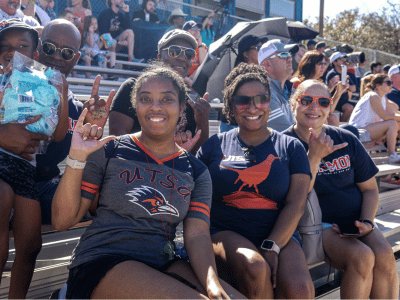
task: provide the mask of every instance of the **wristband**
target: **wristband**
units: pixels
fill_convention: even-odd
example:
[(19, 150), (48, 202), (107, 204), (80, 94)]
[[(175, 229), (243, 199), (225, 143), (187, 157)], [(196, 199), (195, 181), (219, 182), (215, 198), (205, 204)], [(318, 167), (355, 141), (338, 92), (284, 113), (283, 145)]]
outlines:
[(66, 161), (66, 165), (67, 165), (73, 169), (84, 169), (86, 164), (86, 162), (79, 162), (81, 161), (71, 159), (69, 156), (67, 156)]
[(375, 225), (372, 221), (364, 219), (361, 219), (360, 222), (370, 224), (372, 226), (372, 230), (374, 230), (375, 226)]

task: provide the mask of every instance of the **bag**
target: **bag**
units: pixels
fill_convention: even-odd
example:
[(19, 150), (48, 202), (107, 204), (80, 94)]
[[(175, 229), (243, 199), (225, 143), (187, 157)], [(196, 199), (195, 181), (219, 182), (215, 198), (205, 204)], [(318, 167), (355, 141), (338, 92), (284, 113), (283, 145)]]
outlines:
[(110, 33), (106, 33), (102, 35), (101, 36), (100, 38), (101, 40), (104, 44), (105, 48), (108, 49), (111, 47), (116, 45), (116, 44)]
[(308, 265), (312, 265), (321, 262), (325, 259), (325, 253), (323, 249), (322, 236), (322, 214), (321, 209), (319, 205), (318, 198), (314, 189), (308, 194), (307, 198), (305, 211), (298, 224), (297, 230), (299, 231), (303, 245), (303, 250), (305, 254), (307, 263)]

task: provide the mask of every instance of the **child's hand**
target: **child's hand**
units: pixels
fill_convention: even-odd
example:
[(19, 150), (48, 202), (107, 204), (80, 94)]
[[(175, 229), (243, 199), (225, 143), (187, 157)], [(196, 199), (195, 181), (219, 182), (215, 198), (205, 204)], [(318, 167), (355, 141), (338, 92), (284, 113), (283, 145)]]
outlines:
[(95, 32), (94, 27), (92, 24), (89, 28), (89, 32), (90, 34), (94, 34)]

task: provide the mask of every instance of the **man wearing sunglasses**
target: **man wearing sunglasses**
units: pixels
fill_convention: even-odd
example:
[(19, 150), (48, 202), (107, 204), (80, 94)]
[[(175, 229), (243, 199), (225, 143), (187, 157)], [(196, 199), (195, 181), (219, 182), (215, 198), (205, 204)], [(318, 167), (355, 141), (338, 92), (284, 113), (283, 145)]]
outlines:
[[(69, 126), (68, 131), (64, 139), (58, 143), (50, 143), (45, 154), (36, 155), (37, 164), (36, 171), (36, 185), (39, 190), (39, 195), (41, 204), (42, 218), (42, 224), (51, 224), (51, 202), (56, 189), (61, 178), (60, 171), (57, 165), (67, 157), (70, 148), (73, 131), (79, 117), (84, 107), (89, 110), (84, 122), (95, 123), (103, 128), (107, 119), (108, 118), (104, 117), (95, 121), (92, 116), (92, 111), (97, 110), (102, 106), (108, 107), (112, 103), (110, 98), (108, 105), (104, 99), (100, 99), (98, 95), (98, 90), (100, 82), (99, 75), (95, 81), (92, 91), (91, 99), (84, 104), (76, 99), (74, 95), (70, 90), (68, 93), (69, 115)], [(81, 36), (77, 28), (69, 21), (62, 19), (57, 19), (48, 23), (43, 30), (41, 43), (38, 48), (39, 55), (38, 60), (40, 63), (58, 70), (66, 77), (68, 77), (80, 57), (79, 51), (81, 43)]]
[[(327, 74), (326, 79), (326, 83), (331, 91), (331, 95), (333, 96), (336, 90), (337, 83), (341, 80), (341, 72), (342, 65), (346, 65), (346, 53), (342, 52), (335, 52), (331, 55), (330, 60), (332, 68)], [(348, 121), (352, 112), (354, 108), (354, 104), (349, 101), (351, 98), (351, 93), (356, 92), (356, 87), (350, 76), (349, 81), (349, 86), (347, 90), (343, 93), (338, 102), (336, 106), (336, 110), (340, 111), (343, 113), (340, 119), (343, 123)]]
[(400, 65), (394, 65), (389, 69), (388, 74), (389, 77), (392, 82), (392, 89), (390, 93), (386, 94), (386, 98), (391, 101), (397, 104), (398, 107), (400, 107)]
[[(169, 66), (179, 74), (182, 78), (186, 78), (190, 70), (197, 46), (195, 38), (187, 32), (179, 29), (166, 32), (158, 43), (158, 59)], [(110, 114), (110, 134), (119, 136), (120, 135), (138, 132), (141, 128), (135, 112), (130, 101), (130, 96), (134, 82), (134, 78), (130, 78), (123, 83), (117, 92), (112, 104)], [(186, 106), (185, 116), (179, 125), (180, 130), (176, 136), (177, 143), (181, 144), (192, 138), (198, 130), (201, 130), (200, 138), (195, 145), (191, 152), (195, 153), (198, 149), (208, 138), (209, 132), (208, 121), (208, 117), (210, 110), (210, 106), (206, 99), (200, 98), (195, 101), (189, 100)]]
[(295, 53), (299, 50), (299, 46), (296, 44), (286, 44), (277, 39), (274, 39), (263, 44), (258, 54), (258, 61), (259, 65), (264, 66), (270, 79), (271, 91), (270, 115), (268, 121), (268, 126), (280, 132), (281, 132), (290, 127), (295, 122), (289, 102), (289, 98), (291, 93), (286, 86), (285, 83), (289, 77), (293, 74), (292, 61), (292, 57), (291, 53)]

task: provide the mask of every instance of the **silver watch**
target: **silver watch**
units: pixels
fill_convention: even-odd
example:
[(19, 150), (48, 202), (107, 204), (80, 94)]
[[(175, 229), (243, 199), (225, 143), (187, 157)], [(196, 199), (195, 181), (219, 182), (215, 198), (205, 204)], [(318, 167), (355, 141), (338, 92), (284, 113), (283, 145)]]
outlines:
[(79, 162), (81, 161), (71, 159), (68, 155), (66, 159), (66, 165), (67, 165), (73, 169), (84, 169), (84, 168), (86, 164), (86, 162)]
[(277, 253), (278, 256), (280, 252), (280, 249), (278, 245), (273, 241), (272, 240), (264, 239), (262, 243), (260, 247), (261, 247), (261, 249), (268, 251), (273, 251)]

